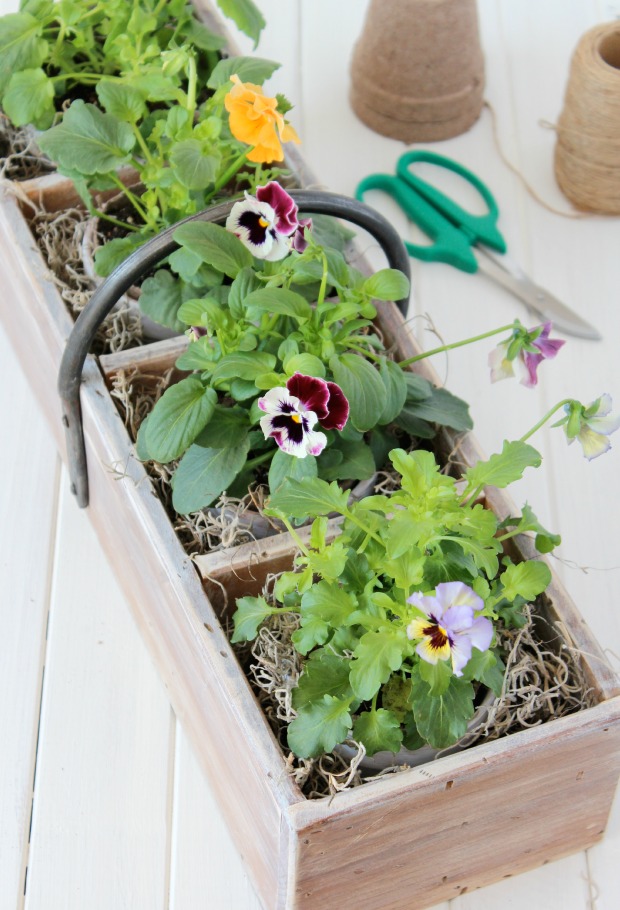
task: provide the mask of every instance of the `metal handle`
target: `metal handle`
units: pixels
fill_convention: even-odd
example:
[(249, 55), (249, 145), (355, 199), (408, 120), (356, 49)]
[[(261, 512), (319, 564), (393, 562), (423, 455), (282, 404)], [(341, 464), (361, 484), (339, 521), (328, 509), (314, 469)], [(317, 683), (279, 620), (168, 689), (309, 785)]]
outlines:
[[(172, 236), (179, 225), (194, 221), (224, 222), (237, 200), (231, 200), (189, 217), (165, 230), (135, 251), (101, 284), (77, 319), (68, 340), (60, 365), (58, 385), (62, 408), (62, 419), (66, 433), (68, 464), (71, 488), (81, 508), (87, 507), (89, 498), (86, 453), (79, 394), (84, 363), (102, 321), (128, 289), (179, 246)], [(297, 190), (289, 193), (303, 213), (332, 215), (346, 220), (364, 229), (376, 239), (382, 248), (391, 267), (401, 270), (409, 279), (410, 267), (408, 254), (397, 231), (383, 216), (368, 206), (346, 196), (310, 190)], [(396, 303), (405, 315), (408, 302), (407, 297)]]

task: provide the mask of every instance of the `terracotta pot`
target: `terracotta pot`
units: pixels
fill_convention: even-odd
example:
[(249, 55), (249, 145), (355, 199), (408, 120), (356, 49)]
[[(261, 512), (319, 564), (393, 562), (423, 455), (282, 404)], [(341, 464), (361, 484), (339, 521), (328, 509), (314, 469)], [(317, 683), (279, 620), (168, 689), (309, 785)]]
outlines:
[(378, 133), (410, 143), (443, 140), (465, 132), (476, 122), (482, 109), (484, 84), (484, 63), (479, 39), (476, 0), (371, 0), (364, 28), (354, 50), (351, 66), (350, 102), (357, 116), (367, 125)]

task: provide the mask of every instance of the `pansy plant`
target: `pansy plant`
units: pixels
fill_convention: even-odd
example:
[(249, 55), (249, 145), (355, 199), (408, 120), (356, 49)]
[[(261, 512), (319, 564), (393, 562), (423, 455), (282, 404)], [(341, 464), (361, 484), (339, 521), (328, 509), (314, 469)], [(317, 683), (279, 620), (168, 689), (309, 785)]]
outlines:
[[(173, 477), (173, 506), (180, 513), (194, 512), (215, 502), (225, 490), (232, 495), (245, 495), (249, 484), (262, 480), (274, 492), (289, 476), (353, 482), (367, 479), (385, 463), (388, 451), (402, 439), (434, 437), (438, 423), (463, 431), (471, 426), (466, 404), (390, 360), (373, 328), (374, 299), (399, 299), (408, 292), (408, 281), (398, 270), (384, 269), (367, 278), (348, 265), (341, 253), (314, 240), (314, 227), (303, 225), (294, 202), (280, 186), (270, 182), (234, 205), (226, 227), (200, 221), (181, 225), (175, 232), (181, 257), (194, 258), (198, 266), (219, 275), (219, 282), (203, 297), (184, 300), (177, 315), (187, 329), (191, 344), (176, 364), (180, 370), (192, 373), (166, 391), (140, 430), (138, 447), (141, 457), (166, 463), (180, 459)], [(303, 228), (303, 251), (294, 241)], [(284, 258), (270, 258), (275, 250), (285, 250)]]
[[(389, 495), (372, 495), (355, 503), (335, 484), (316, 478), (290, 479), (271, 498), (268, 513), (286, 523), (299, 548), (295, 571), (284, 573), (275, 584), (274, 600), (249, 596), (238, 599), (233, 642), (253, 640), (263, 622), (282, 612), (298, 617), (292, 643), (303, 658), (303, 670), (292, 698), (297, 716), (288, 727), (288, 745), (299, 757), (315, 757), (351, 738), (363, 744), (368, 754), (427, 744), (439, 749), (450, 746), (464, 734), (482, 689), (501, 691), (504, 667), (497, 637), (497, 624), (511, 625), (523, 623), (523, 607), (545, 589), (551, 578), (547, 565), (536, 558), (516, 565), (503, 552), (503, 543), (524, 529), (518, 517), (504, 524), (478, 500), (480, 488), (490, 482), (503, 488), (521, 477), (526, 467), (540, 464), (540, 456), (529, 444), (520, 442), (505, 443), (502, 452), (466, 471), (461, 485), (442, 473), (431, 452), (394, 449), (389, 456), (401, 484)], [(309, 546), (298, 537), (292, 521), (315, 515)], [(547, 544), (555, 536), (544, 530), (528, 507), (528, 528)], [(341, 531), (331, 538), (328, 534), (327, 515), (342, 515)]]

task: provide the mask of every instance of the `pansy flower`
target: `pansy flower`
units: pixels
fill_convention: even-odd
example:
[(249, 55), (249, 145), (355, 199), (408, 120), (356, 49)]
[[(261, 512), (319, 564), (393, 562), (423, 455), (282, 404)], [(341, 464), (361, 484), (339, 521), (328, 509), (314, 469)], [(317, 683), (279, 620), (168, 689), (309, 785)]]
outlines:
[(469, 587), (461, 582), (438, 583), (434, 596), (416, 592), (406, 601), (417, 607), (426, 616), (413, 619), (407, 626), (407, 634), (410, 640), (419, 640), (416, 651), (422, 659), (434, 665), (440, 660), (451, 660), (455, 676), (462, 676), (463, 669), (471, 658), (472, 647), (484, 652), (490, 646), (493, 635), (493, 626), (488, 618), (476, 615), (484, 606), (482, 599)]
[(337, 384), (296, 372), (287, 382), (286, 387), (273, 388), (257, 401), (258, 407), (267, 414), (260, 421), (260, 426), (266, 438), (273, 438), (281, 449), (288, 454), (301, 458), (311, 455), (320, 455), (328, 441), (325, 434), (314, 429), (317, 423), (325, 429), (343, 429), (348, 418), (349, 406), (345, 395)]
[(278, 110), (278, 99), (265, 96), (261, 87), (250, 83), (242, 83), (236, 74), (230, 77), (234, 85), (223, 101), (229, 116), (229, 124), (232, 135), (238, 140), (252, 146), (246, 157), (249, 161), (261, 163), (280, 162), (284, 156), (281, 143), (291, 141), (296, 143), (300, 141), (293, 127), (285, 121), (283, 116)]
[(226, 222), (226, 228), (237, 236), (256, 258), (272, 261), (282, 260), (289, 252), (291, 247), (291, 237), (300, 225), (297, 216), (297, 206), (292, 198), (274, 181), (257, 189), (255, 197), (246, 192), (245, 199), (234, 204)]
[(552, 327), (551, 321), (527, 331), (520, 323), (516, 323), (511, 337), (497, 346), (489, 355), (488, 362), (491, 372), (491, 381), (495, 382), (505, 378), (516, 377), (521, 384), (531, 388), (537, 384), (537, 369), (542, 360), (554, 358), (565, 342), (561, 340), (548, 338)]
[(581, 444), (585, 458), (591, 460), (608, 451), (611, 446), (608, 436), (620, 427), (620, 415), (614, 416), (610, 414), (612, 407), (612, 398), (607, 392), (586, 407), (577, 401), (572, 401), (563, 406), (567, 416), (553, 426), (563, 425), (569, 444), (572, 444), (576, 438)]
[(297, 227), (291, 238), (291, 248), (300, 253), (304, 252), (308, 245), (308, 243), (305, 237), (305, 229), (312, 230), (312, 219), (308, 218), (309, 219), (300, 219)]

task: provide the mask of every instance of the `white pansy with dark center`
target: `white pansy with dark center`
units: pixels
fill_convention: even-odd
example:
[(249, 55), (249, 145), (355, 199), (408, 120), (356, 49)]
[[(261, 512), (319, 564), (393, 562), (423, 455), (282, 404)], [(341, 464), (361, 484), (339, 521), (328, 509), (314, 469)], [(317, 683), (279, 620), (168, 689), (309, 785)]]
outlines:
[(270, 261), (277, 261), (286, 257), (290, 251), (291, 242), (288, 236), (280, 232), (277, 228), (279, 217), (276, 211), (268, 202), (260, 200), (246, 192), (244, 200), (235, 203), (226, 222), (226, 228), (237, 236), (248, 249), (258, 258)]
[(319, 455), (323, 450), (327, 441), (326, 435), (313, 429), (318, 420), (317, 415), (306, 407), (300, 400), (283, 387), (270, 389), (258, 402), (258, 407), (267, 413), (259, 422), (265, 437), (274, 439), (283, 452), (302, 459), (310, 454)]

